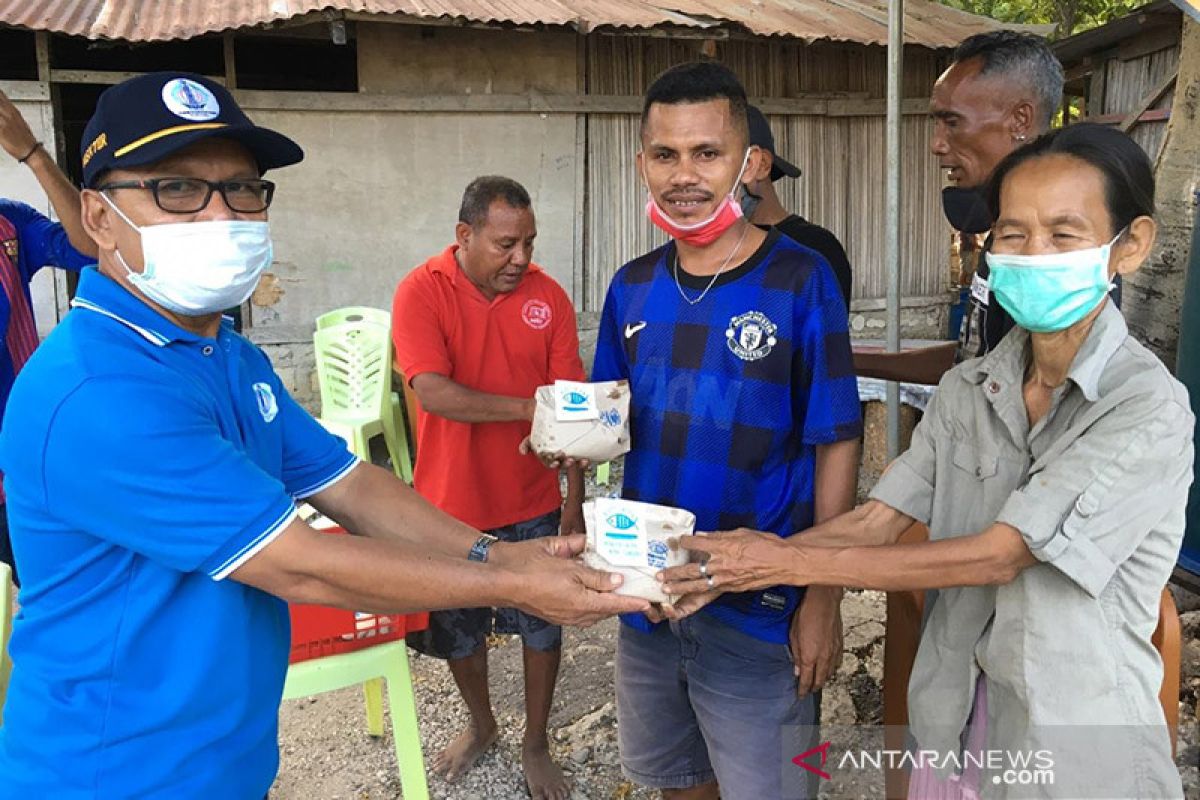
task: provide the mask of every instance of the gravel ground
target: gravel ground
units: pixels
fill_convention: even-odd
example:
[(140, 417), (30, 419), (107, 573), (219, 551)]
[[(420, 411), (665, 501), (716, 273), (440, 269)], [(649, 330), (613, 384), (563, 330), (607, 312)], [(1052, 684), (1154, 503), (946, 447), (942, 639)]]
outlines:
[[(349, 689), (285, 703), (281, 711), (281, 772), (270, 797), (278, 799), (372, 800), (402, 797), (388, 728), (383, 739), (372, 739), (366, 732), (361, 690)], [(613, 704), (612, 667), (617, 623), (610, 620), (587, 630), (568, 629), (554, 712), (551, 719), (552, 750), (574, 780), (573, 800), (584, 798), (626, 800), (654, 797), (651, 792), (633, 786), (620, 775)], [(431, 776), (430, 793), (435, 799), (496, 800), (525, 797), (520, 767), (520, 742), (524, 716), (519, 639), (501, 636), (494, 641), (490, 655), (492, 696), (503, 735), (496, 747), (454, 786)], [(876, 592), (850, 592), (845, 603), (846, 656), (834, 681), (824, 690), (824, 718), (833, 725), (878, 723), (881, 706), (882, 648), (884, 596)], [(467, 715), (443, 662), (410, 654), (423, 743), (427, 759), (460, 732)], [(1184, 613), (1185, 658), (1178, 761), (1190, 798), (1200, 798), (1200, 749), (1196, 720), (1196, 696), (1200, 688), (1200, 609)], [(827, 795), (839, 798), (882, 796), (875, 785), (842, 783)]]
[[(284, 703), (280, 713), (281, 772), (271, 792), (271, 800), (379, 800), (402, 797), (391, 738), (390, 718), (384, 736), (376, 740), (367, 734), (362, 689), (352, 688)], [(612, 668), (618, 622), (610, 620), (588, 629), (565, 629), (562, 665), (550, 724), (552, 752), (573, 782), (572, 800), (639, 800), (658, 796), (625, 780), (619, 767)], [(520, 766), (520, 747), (524, 721), (521, 646), (516, 637), (492, 637), (490, 654), (490, 685), (501, 737), (496, 746), (453, 786), (431, 775), (428, 782), (431, 796), (440, 800), (503, 800), (527, 798)], [(881, 692), (885, 598), (880, 592), (850, 591), (844, 603), (845, 655), (838, 673), (824, 690), (823, 721), (832, 726), (877, 725), (881, 720)], [(1188, 800), (1200, 800), (1200, 731), (1197, 724), (1197, 697), (1200, 693), (1200, 596), (1176, 593), (1182, 624), (1183, 653), (1178, 758)], [(444, 662), (409, 653), (426, 762), (461, 731), (468, 717)], [(870, 775), (825, 785), (822, 798), (882, 798), (881, 782)], [(588, 496), (607, 493), (611, 489), (588, 485)], [(620, 463), (613, 469), (613, 486), (620, 486)], [(870, 485), (873, 476), (864, 476), (861, 486)]]

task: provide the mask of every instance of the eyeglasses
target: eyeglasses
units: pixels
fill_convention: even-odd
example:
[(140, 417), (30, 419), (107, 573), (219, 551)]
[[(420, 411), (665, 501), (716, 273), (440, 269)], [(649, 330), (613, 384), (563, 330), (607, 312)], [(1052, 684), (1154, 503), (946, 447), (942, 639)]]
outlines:
[(214, 192), (219, 191), (226, 205), (233, 211), (241, 213), (258, 213), (266, 210), (271, 204), (276, 184), (268, 180), (252, 179), (212, 182), (196, 178), (159, 178), (140, 181), (126, 181), (109, 183), (98, 187), (99, 192), (117, 189), (145, 189), (151, 192), (158, 207), (166, 212), (181, 214), (198, 213), (207, 207)]

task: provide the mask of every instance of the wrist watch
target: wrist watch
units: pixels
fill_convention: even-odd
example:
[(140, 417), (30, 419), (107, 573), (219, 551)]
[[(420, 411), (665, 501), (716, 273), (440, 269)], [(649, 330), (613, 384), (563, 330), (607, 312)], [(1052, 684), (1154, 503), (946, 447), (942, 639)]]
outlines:
[(472, 546), (468, 555), (468, 560), (483, 563), (487, 562), (490, 549), (494, 543), (498, 542), (498, 537), (484, 533), (479, 538)]

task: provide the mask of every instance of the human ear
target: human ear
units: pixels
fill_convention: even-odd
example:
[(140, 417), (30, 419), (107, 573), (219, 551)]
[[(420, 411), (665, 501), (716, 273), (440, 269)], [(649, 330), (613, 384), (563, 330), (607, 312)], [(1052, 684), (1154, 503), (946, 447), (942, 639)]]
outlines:
[(1011, 110), (1010, 133), (1014, 140), (1023, 142), (1033, 137), (1037, 128), (1035, 123), (1036, 115), (1036, 109), (1029, 101), (1021, 101)]
[(461, 249), (468, 249), (473, 231), (471, 225), (465, 222), (459, 221), (455, 227), (455, 236), (456, 242)]
[(1129, 226), (1127, 230), (1113, 246), (1109, 267), (1110, 274), (1128, 275), (1138, 270), (1151, 254), (1156, 238), (1157, 226), (1154, 220), (1148, 216), (1137, 217)]
[(113, 227), (114, 213), (97, 191), (90, 189), (84, 189), (81, 193), (81, 223), (85, 231), (96, 243), (100, 250), (115, 250), (117, 246), (116, 236)]

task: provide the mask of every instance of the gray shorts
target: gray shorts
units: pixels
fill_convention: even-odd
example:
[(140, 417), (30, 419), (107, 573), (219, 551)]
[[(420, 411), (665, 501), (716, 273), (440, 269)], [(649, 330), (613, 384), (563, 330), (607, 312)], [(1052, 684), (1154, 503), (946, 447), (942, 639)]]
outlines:
[[(488, 633), (519, 634), (524, 645), (534, 650), (546, 652), (561, 649), (561, 627), (514, 608), (470, 608), (432, 611), (427, 629), (407, 635), (407, 645), (423, 654), (442, 659), (457, 660), (471, 655), (484, 646)], [(504, 542), (517, 542), (558, 535), (561, 513), (557, 510), (527, 521), (487, 531)]]
[(787, 646), (758, 640), (702, 613), (647, 633), (621, 624), (616, 658), (618, 733), (623, 772), (633, 781), (655, 789), (682, 789), (718, 780), (723, 800), (763, 800), (767, 798), (802, 798), (810, 794), (807, 786), (783, 786), (784, 765), (798, 730), (815, 724), (815, 703), (812, 693), (798, 699), (793, 664)]

